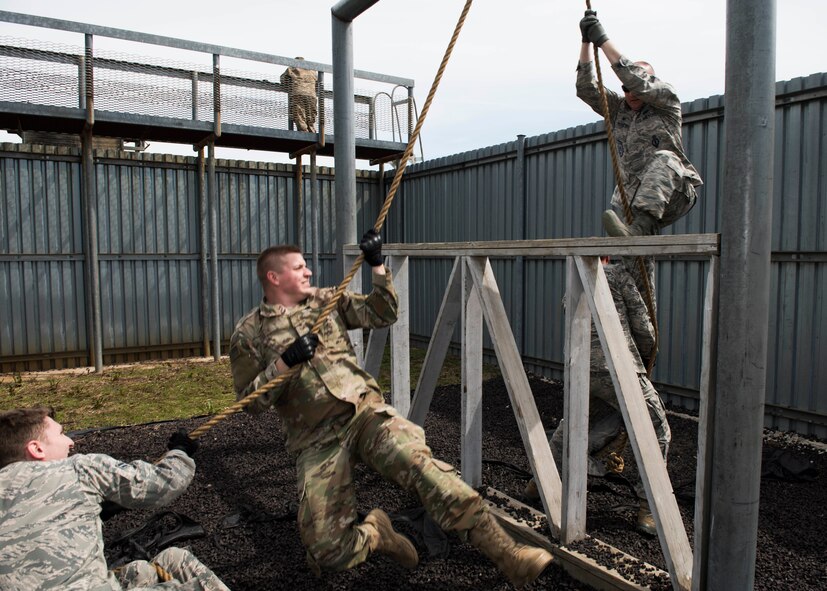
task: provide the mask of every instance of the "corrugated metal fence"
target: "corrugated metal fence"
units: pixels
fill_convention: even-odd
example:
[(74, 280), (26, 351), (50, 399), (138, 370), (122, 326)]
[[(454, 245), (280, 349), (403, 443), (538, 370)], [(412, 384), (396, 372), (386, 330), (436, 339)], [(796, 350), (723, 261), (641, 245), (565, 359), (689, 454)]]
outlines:
[[(199, 190), (194, 158), (98, 153), (96, 162), (105, 362), (203, 353), (201, 305)], [(595, 123), (410, 166), (385, 226), (388, 242), (437, 242), (601, 236), (600, 214), (606, 206), (613, 182), (602, 123)], [(771, 306), (767, 396), (768, 426), (827, 437), (827, 354), (822, 335), (827, 333), (827, 150), (825, 146), (827, 74), (778, 83)], [(7, 371), (88, 364), (88, 333), (84, 286), (83, 210), (78, 153), (70, 149), (31, 151), (9, 145), (0, 148), (0, 370)], [(309, 252), (310, 212), (297, 200), (293, 166), (218, 161), (221, 334), (226, 339), (238, 318), (256, 303), (260, 294), (254, 271), (255, 255), (267, 245), (302, 238)], [(556, 378), (562, 375), (564, 261), (519, 259), (492, 261), (527, 369)], [(659, 261), (657, 287), (662, 347), (654, 377), (667, 397), (690, 407), (696, 404), (700, 362), (700, 335), (705, 262), (700, 260)], [(684, 137), (687, 154), (705, 178), (697, 206), (670, 232), (717, 233), (722, 169), (723, 97), (717, 96), (684, 105)], [(452, 263), (432, 259), (411, 261), (411, 332), (424, 341), (429, 337)], [(319, 172), (321, 284), (332, 283), (335, 228), (332, 170)], [(376, 173), (359, 173), (357, 195), (361, 230), (374, 222), (382, 197)], [(310, 194), (309, 175), (304, 173), (304, 204)]]
[[(200, 272), (202, 215), (195, 158), (164, 155), (147, 155), (105, 151), (96, 153), (95, 161), (103, 335), (104, 363), (203, 354), (204, 323), (201, 300), (203, 279)], [(86, 307), (83, 214), (79, 152), (73, 149), (7, 145), (0, 147), (0, 372), (88, 365), (88, 315)], [(309, 175), (304, 176), (302, 201), (298, 200), (293, 166), (217, 160), (219, 281), (221, 306), (221, 336), (229, 338), (236, 321), (261, 298), (254, 262), (259, 251), (273, 243), (302, 241), (310, 251)], [(320, 224), (321, 282), (331, 281), (335, 235), (332, 169), (321, 168), (319, 172), (317, 191), (321, 206)], [(361, 173), (358, 180), (364, 200), (380, 201), (376, 173)]]
[[(599, 122), (422, 163), (409, 168), (402, 192), (388, 219), (391, 239), (402, 243), (583, 237), (603, 235), (599, 214), (606, 208), (614, 183), (603, 124)], [(768, 393), (768, 426), (827, 437), (827, 298), (827, 135), (827, 74), (818, 74), (777, 84), (775, 192), (774, 196), (771, 313), (769, 323)], [(564, 260), (497, 260), (493, 266), (527, 369), (553, 377), (562, 377), (564, 328), (561, 305), (565, 283)], [(700, 368), (701, 322), (706, 263), (701, 260), (661, 260), (658, 265), (657, 280), (661, 349), (654, 377), (665, 396), (690, 408), (696, 407)], [(705, 179), (696, 207), (666, 233), (709, 233), (718, 231), (723, 167), (723, 97), (716, 96), (684, 104), (684, 139), (687, 153)], [(411, 261), (411, 334), (429, 336), (450, 269), (450, 261), (432, 259)]]

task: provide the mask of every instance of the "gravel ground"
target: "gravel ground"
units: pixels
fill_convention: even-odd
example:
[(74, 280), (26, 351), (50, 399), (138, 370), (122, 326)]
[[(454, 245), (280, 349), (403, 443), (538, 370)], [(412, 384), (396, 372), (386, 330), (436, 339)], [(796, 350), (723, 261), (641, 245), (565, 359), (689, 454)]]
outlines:
[[(380, 555), (350, 571), (314, 577), (307, 568), (295, 521), (296, 490), (293, 463), (283, 447), (277, 415), (271, 412), (256, 418), (241, 413), (222, 422), (204, 436), (197, 456), (198, 472), (192, 486), (169, 508), (197, 520), (207, 532), (206, 537), (185, 543), (235, 591), (291, 588), (319, 590), (511, 589), (494, 566), (470, 546), (451, 536), (448, 557), (429, 558), (426, 547), (417, 540), (422, 560), (419, 568), (408, 572)], [(823, 541), (827, 500), (827, 452), (791, 442), (777, 434), (764, 445), (783, 449), (812, 464), (818, 475), (814, 481), (792, 482), (768, 477), (762, 480), (755, 590), (827, 589), (827, 546)], [(503, 381), (497, 378), (484, 384), (484, 412), (483, 469), (483, 483), (519, 499), (526, 480), (520, 472), (529, 468)], [(597, 480), (590, 483), (587, 530), (594, 537), (661, 568), (665, 567), (659, 543), (634, 531), (636, 501), (622, 484)], [(170, 433), (179, 426), (191, 431), (204, 419), (189, 420), (92, 432), (75, 439), (77, 452), (104, 452), (125, 460), (158, 458)], [(673, 437), (668, 470), (678, 497), (678, 503), (691, 541), (697, 424), (686, 417), (670, 416)], [(426, 424), (426, 435), (436, 457), (459, 465), (459, 386), (438, 388)], [(418, 500), (360, 466), (355, 471), (360, 511), (366, 513), (375, 506), (392, 513), (418, 506)], [(553, 428), (562, 414), (562, 387), (533, 377), (530, 381), (545, 428)], [(107, 543), (149, 519), (151, 511), (133, 511), (116, 516), (104, 525)], [(533, 588), (588, 589), (554, 565), (543, 574)], [(630, 451), (626, 451), (628, 479), (634, 476)], [(233, 528), (225, 519), (242, 515)], [(665, 588), (661, 582), (655, 582), (652, 589)]]

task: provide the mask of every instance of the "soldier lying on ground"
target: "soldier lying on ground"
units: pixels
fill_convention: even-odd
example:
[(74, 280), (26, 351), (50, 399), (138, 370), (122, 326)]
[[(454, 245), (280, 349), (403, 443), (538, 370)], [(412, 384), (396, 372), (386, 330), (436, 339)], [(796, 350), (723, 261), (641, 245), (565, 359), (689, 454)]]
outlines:
[[(57, 589), (185, 589), (189, 591), (230, 591), (211, 571), (186, 550), (170, 547), (156, 555), (152, 562), (134, 561), (115, 572), (108, 571), (103, 550), (101, 505), (128, 508), (159, 507), (170, 503), (183, 493), (194, 476), (195, 464), (191, 458), (198, 445), (182, 431), (173, 434), (168, 443), (169, 452), (156, 464), (139, 461), (124, 463), (104, 454), (79, 454), (69, 457), (73, 442), (54, 419), (50, 409), (41, 407), (0, 412), (0, 589), (33, 591)], [(173, 581), (162, 584), (154, 564), (173, 577)]]
[(444, 530), (453, 531), (482, 551), (518, 587), (537, 578), (553, 559), (545, 549), (522, 546), (509, 537), (489, 513), (479, 494), (458, 477), (451, 466), (432, 457), (421, 427), (401, 416), (385, 402), (376, 380), (359, 366), (346, 330), (385, 327), (397, 319), (398, 301), (389, 273), (383, 265), (380, 236), (371, 229), (359, 244), (372, 271), (373, 291), (367, 295), (345, 292), (317, 334), (309, 332), (322, 310), (331, 300), (335, 290), (311, 287), (311, 274), (298, 247), (285, 245), (265, 249), (258, 258), (257, 273), (265, 294), (262, 303), (239, 321), (231, 340), (230, 357), (235, 389), (239, 399), (271, 381), (274, 377), (298, 365), (293, 375), (246, 406), (248, 412), (259, 413), (273, 405), (280, 414), (288, 448), (296, 457), (299, 500), (298, 522), (309, 565), (314, 572), (346, 570), (361, 563), (373, 552), (382, 552), (409, 569), (418, 565), (417, 550), (407, 538), (394, 531), (386, 513), (376, 507), (358, 524), (353, 479), (354, 463), (362, 462), (387, 479), (418, 495), (427, 512)]

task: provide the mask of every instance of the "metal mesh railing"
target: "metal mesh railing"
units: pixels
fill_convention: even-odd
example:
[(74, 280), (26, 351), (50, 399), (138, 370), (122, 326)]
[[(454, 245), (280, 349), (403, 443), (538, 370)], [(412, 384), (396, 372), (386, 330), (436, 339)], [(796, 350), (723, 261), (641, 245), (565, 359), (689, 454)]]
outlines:
[[(95, 112), (101, 114), (108, 112), (145, 117), (157, 117), (212, 122), (215, 115), (215, 82), (213, 66), (95, 48), (92, 55), (93, 95)], [(85, 108), (85, 47), (0, 35), (0, 101), (56, 107)], [(273, 129), (290, 129), (288, 86), (279, 81), (285, 67), (270, 63), (258, 62), (262, 70), (254, 71), (220, 65), (219, 78), (221, 123)], [(354, 120), (357, 138), (406, 142), (413, 121), (407, 103), (394, 105), (392, 94), (407, 100), (407, 89), (401, 92), (391, 84), (357, 79)], [(321, 76), (319, 119), (324, 118), (326, 135), (334, 132), (332, 75)], [(212, 55), (204, 53), (205, 57), (212, 63)]]

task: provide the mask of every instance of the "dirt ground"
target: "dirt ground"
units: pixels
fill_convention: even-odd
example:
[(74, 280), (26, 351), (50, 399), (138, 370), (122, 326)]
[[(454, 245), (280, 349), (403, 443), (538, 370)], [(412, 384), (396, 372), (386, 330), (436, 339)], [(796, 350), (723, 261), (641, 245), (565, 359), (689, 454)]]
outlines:
[[(316, 577), (307, 568), (295, 521), (296, 491), (293, 463), (283, 446), (278, 417), (271, 412), (257, 418), (240, 413), (219, 424), (203, 437), (196, 458), (198, 470), (194, 483), (169, 509), (188, 516), (203, 525), (207, 536), (177, 545), (187, 545), (235, 591), (271, 590), (287, 588), (313, 590), (448, 590), (508, 589), (512, 587), (476, 549), (450, 536), (447, 556), (432, 556), (414, 529), (401, 524), (398, 528), (414, 537), (422, 559), (419, 567), (411, 572), (378, 555), (353, 570)], [(827, 508), (827, 454), (820, 448), (792, 443), (788, 437), (776, 434), (765, 443), (766, 452), (785, 450), (817, 475), (812, 481), (762, 477), (755, 590), (827, 589), (827, 546), (824, 542)], [(483, 484), (520, 499), (529, 467), (503, 381), (499, 378), (484, 383)], [(636, 501), (625, 486), (599, 479), (589, 483), (588, 534), (665, 570), (659, 542), (635, 532)], [(189, 420), (92, 432), (75, 438), (77, 452), (104, 452), (125, 460), (158, 458), (168, 437), (179, 426), (191, 431), (204, 419)], [(688, 418), (670, 415), (673, 437), (668, 466), (678, 503), (691, 541), (697, 424)], [(436, 457), (459, 465), (459, 386), (438, 388), (426, 424), (426, 435)], [(361, 466), (355, 471), (360, 511), (366, 513), (375, 506), (394, 514), (418, 506), (418, 501)], [(545, 428), (553, 429), (562, 414), (562, 387), (558, 384), (531, 378), (531, 384)], [(151, 511), (134, 511), (118, 515), (104, 525), (108, 545), (126, 531), (147, 521)], [(556, 589), (588, 589), (553, 564), (532, 587)], [(633, 478), (634, 464), (627, 450), (627, 478)], [(108, 554), (113, 560), (117, 554), (109, 545)], [(656, 581), (652, 589), (669, 588)]]

